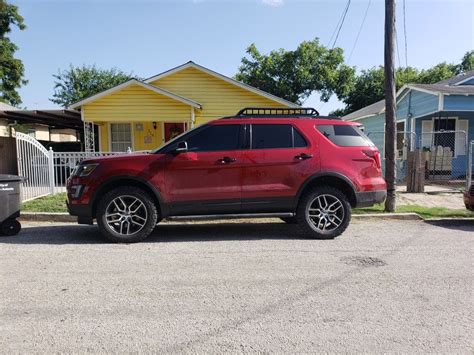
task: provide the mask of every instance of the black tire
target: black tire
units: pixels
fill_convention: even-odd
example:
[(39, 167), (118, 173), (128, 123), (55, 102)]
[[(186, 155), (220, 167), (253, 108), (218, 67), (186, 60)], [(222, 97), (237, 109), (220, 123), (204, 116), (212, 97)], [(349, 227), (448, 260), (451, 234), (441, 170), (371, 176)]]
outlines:
[(15, 219), (7, 219), (1, 224), (0, 229), (0, 234), (6, 236), (12, 236), (16, 235), (20, 232), (21, 228), (21, 224)]
[(280, 218), (282, 221), (288, 224), (297, 224), (298, 222), (296, 217), (295, 216), (293, 217), (284, 217)]
[[(111, 241), (118, 243), (133, 243), (143, 241), (154, 229), (158, 221), (158, 216), (157, 207), (151, 196), (140, 188), (128, 186), (119, 187), (109, 192), (102, 197), (98, 205), (96, 217), (100, 232), (103, 236)], [(120, 198), (126, 202), (135, 199), (142, 203), (142, 205), (138, 204), (139, 213), (133, 214), (129, 211), (132, 205), (128, 206), (129, 210), (128, 212), (118, 210), (115, 202)], [(132, 229), (130, 234), (122, 233), (124, 225), (128, 227), (124, 232), (130, 232), (130, 228)], [(126, 205), (121, 205), (119, 201), (121, 209), (127, 210)], [(108, 222), (106, 214), (107, 209), (110, 214)], [(113, 218), (120, 218), (120, 221), (111, 220)], [(137, 224), (143, 223), (142, 228)], [(137, 228), (136, 232), (132, 231)]]
[[(297, 207), (296, 217), (299, 226), (302, 231), (307, 237), (315, 239), (333, 239), (343, 233), (349, 224), (351, 219), (351, 207), (347, 197), (343, 192), (335, 188), (328, 186), (321, 186), (310, 190), (302, 196)], [(328, 214), (324, 211), (325, 216), (322, 218), (316, 217), (310, 218), (309, 213), (310, 207), (316, 207), (320, 200), (332, 201), (325, 204), (330, 205), (337, 200), (341, 203), (331, 209), (339, 207), (336, 212)], [(321, 214), (321, 210), (315, 209), (314, 215)], [(321, 226), (327, 226), (327, 229), (316, 226), (316, 223), (321, 223)]]

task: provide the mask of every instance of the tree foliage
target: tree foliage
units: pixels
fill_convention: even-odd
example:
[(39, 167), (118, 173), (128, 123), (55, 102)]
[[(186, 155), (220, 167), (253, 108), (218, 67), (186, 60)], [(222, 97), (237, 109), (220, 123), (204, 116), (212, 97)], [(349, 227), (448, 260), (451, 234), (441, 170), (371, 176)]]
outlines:
[[(344, 115), (362, 108), (385, 98), (384, 85), (384, 70), (383, 66), (378, 66), (367, 70), (363, 70), (354, 78), (352, 87), (343, 95), (337, 96), (345, 105), (344, 109), (339, 109), (330, 113), (332, 115)], [(411, 83), (431, 84), (448, 79), (454, 76), (470, 70), (474, 70), (474, 51), (470, 51), (465, 54), (459, 64), (451, 64), (444, 62), (438, 64), (430, 68), (421, 70), (411, 67), (396, 69), (396, 90), (400, 89), (403, 85)]]
[(267, 55), (260, 53), (255, 44), (251, 44), (246, 50), (247, 56), (242, 58), (239, 70), (235, 77), (238, 80), (292, 102), (300, 103), (314, 92), (319, 92), (323, 101), (328, 101), (332, 94), (341, 95), (346, 95), (351, 87), (355, 69), (344, 64), (343, 50), (339, 48), (328, 49), (320, 43), (318, 38), (311, 41), (304, 41), (293, 51), (287, 51), (283, 49), (273, 50)]
[(75, 67), (70, 65), (69, 69), (61, 71), (54, 75), (55, 80), (54, 93), (50, 101), (60, 105), (63, 107), (67, 107), (74, 103), (123, 83), (133, 78), (133, 74), (128, 74), (116, 68), (106, 69), (97, 68), (95, 65), (91, 66), (84, 65), (80, 67)]
[(0, 100), (15, 106), (21, 105), (21, 99), (17, 89), (28, 82), (24, 78), (24, 67), (22, 61), (18, 59), (14, 56), (18, 48), (10, 39), (7, 34), (11, 32), (13, 26), (21, 30), (25, 29), (24, 18), (18, 13), (18, 7), (10, 4), (4, 0), (0, 0)]

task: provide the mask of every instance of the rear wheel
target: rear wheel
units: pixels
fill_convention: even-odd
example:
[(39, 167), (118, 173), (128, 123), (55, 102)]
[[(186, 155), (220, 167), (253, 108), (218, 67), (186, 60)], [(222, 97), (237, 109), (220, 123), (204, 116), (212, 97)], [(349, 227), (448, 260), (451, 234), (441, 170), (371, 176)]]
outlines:
[(153, 200), (145, 191), (135, 187), (119, 187), (109, 192), (100, 200), (97, 211), (97, 222), (102, 235), (113, 242), (124, 243), (138, 242), (144, 240), (152, 232), (156, 225), (158, 220), (158, 214), (157, 209)]
[(351, 207), (345, 194), (338, 189), (328, 186), (322, 186), (313, 189), (304, 194), (298, 205), (296, 217), (299, 225), (304, 233), (311, 238), (320, 239), (332, 239), (342, 234), (349, 224), (351, 217)]

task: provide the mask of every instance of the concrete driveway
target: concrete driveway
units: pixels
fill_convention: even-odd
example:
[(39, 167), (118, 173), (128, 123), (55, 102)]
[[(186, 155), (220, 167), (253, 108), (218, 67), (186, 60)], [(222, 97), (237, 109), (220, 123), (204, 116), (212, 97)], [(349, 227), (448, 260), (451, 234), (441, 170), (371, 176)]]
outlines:
[(4, 352), (275, 352), (443, 352), (472, 353), (474, 223), (429, 224), (419, 221), (354, 221), (344, 235), (332, 241), (302, 240), (290, 226), (268, 219), (263, 223), (234, 224), (225, 222), (159, 226), (147, 242), (130, 245), (105, 244), (94, 226), (28, 224), (17, 237), (0, 238), (0, 349)]

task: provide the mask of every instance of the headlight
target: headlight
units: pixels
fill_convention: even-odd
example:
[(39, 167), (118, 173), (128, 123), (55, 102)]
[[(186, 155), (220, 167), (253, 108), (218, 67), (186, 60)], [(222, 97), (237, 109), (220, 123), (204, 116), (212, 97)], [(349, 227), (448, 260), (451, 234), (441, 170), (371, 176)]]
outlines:
[(83, 164), (85, 165), (80, 165), (77, 167), (74, 175), (81, 177), (84, 177), (90, 175), (95, 169), (98, 165), (99, 164)]

